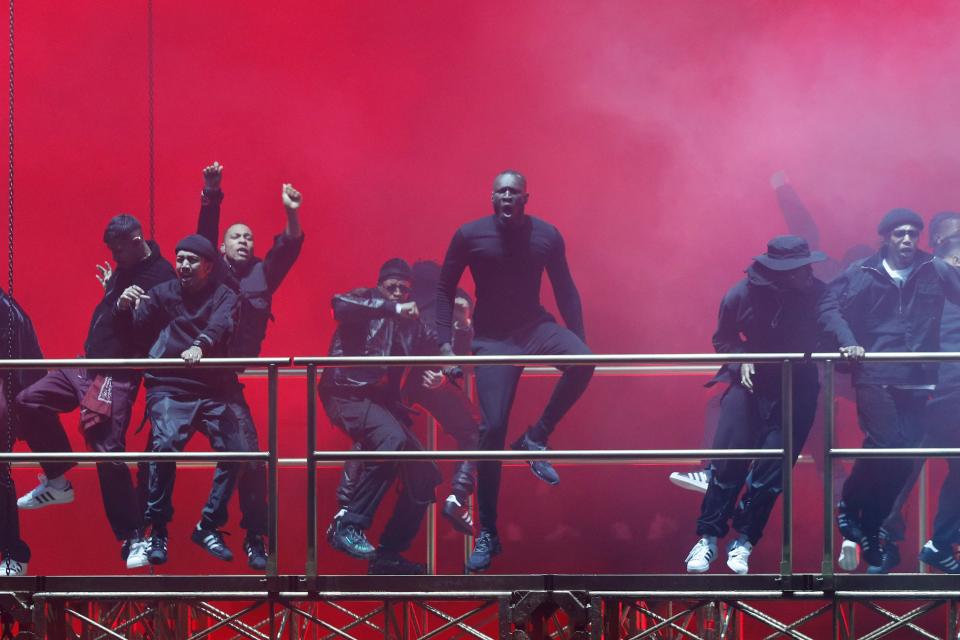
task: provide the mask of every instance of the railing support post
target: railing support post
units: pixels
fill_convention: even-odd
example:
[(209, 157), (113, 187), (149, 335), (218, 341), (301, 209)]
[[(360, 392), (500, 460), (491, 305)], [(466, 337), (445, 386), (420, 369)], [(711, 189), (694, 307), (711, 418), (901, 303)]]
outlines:
[(782, 364), (782, 416), (781, 420), (782, 430), (783, 454), (782, 462), (783, 526), (782, 552), (780, 574), (785, 577), (792, 575), (792, 543), (793, 513), (793, 414), (793, 368), (790, 360), (784, 360)]
[(835, 397), (835, 362), (828, 359), (824, 364), (823, 393), (824, 425), (823, 470), (823, 524), (824, 528), (823, 549), (823, 555), (821, 565), (821, 573), (825, 576), (833, 576), (834, 537), (833, 518), (833, 474), (834, 462), (832, 452), (834, 440), (836, 412)]
[(269, 496), (268, 509), (268, 561), (266, 569), (266, 576), (276, 576), (278, 572), (278, 560), (277, 556), (279, 547), (277, 539), (278, 531), (278, 440), (278, 366), (271, 364), (268, 368), (268, 470), (268, 492)]
[(307, 536), (306, 574), (307, 578), (317, 577), (318, 565), (317, 534), (317, 508), (316, 463), (314, 452), (316, 448), (317, 406), (317, 365), (307, 365), (307, 412), (306, 435), (307, 444), (306, 459), (306, 486), (307, 503), (306, 507), (307, 523)]

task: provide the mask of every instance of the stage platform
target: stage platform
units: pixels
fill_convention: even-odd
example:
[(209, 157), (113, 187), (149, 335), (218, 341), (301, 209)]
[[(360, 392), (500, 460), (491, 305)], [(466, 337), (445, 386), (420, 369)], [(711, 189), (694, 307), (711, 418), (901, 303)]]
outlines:
[(48, 576), (0, 579), (0, 607), (8, 621), (18, 621), (19, 638), (110, 638), (147, 639), (251, 638), (259, 640), (305, 638), (681, 638), (694, 639), (787, 637), (794, 638), (957, 638), (960, 580), (955, 576), (919, 574), (867, 575), (669, 575), (578, 575), (276, 576)]

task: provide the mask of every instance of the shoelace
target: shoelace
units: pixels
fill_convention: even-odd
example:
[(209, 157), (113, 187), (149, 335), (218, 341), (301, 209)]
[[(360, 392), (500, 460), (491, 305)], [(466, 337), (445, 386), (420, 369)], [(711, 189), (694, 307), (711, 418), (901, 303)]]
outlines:
[(478, 552), (488, 552), (492, 550), (493, 546), (493, 536), (487, 533), (483, 533), (477, 538), (475, 550)]

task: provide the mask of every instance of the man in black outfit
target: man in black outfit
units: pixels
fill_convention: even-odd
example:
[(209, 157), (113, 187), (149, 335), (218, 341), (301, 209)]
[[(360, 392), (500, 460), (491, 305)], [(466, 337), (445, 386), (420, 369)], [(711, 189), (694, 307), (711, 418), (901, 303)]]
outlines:
[[(836, 338), (844, 357), (858, 362), (866, 352), (922, 352), (939, 350), (939, 330), (945, 295), (960, 301), (960, 270), (916, 248), (923, 221), (914, 211), (896, 208), (885, 215), (877, 228), (884, 244), (875, 255), (854, 263), (830, 284), (821, 306), (821, 322)], [(929, 363), (886, 363), (854, 362), (852, 374), (856, 393), (859, 424), (865, 435), (864, 447), (915, 447), (922, 436), (924, 411), (937, 377), (936, 365)], [(907, 459), (857, 459), (845, 484), (837, 512), (838, 527), (845, 538), (838, 563), (845, 570), (854, 570), (859, 562), (857, 547), (874, 572), (882, 571), (884, 556), (879, 529), (910, 473), (914, 463)]]
[[(177, 279), (160, 284), (147, 291), (136, 285), (126, 288), (118, 300), (115, 313), (118, 321), (152, 343), (149, 353), (150, 358), (182, 358), (188, 365), (195, 364), (203, 357), (225, 357), (236, 320), (238, 300), (230, 288), (211, 277), (217, 254), (212, 244), (203, 236), (193, 235), (180, 240), (176, 248)], [(215, 451), (238, 451), (239, 424), (227, 405), (243, 400), (235, 372), (221, 369), (187, 369), (149, 369), (145, 374), (147, 414), (151, 422), (151, 450), (157, 452), (181, 452), (196, 430), (204, 431)], [(167, 561), (168, 540), (167, 525), (173, 516), (172, 499), (176, 467), (172, 462), (150, 462), (145, 520), (152, 525), (148, 556), (150, 564), (161, 564)], [(233, 559), (218, 528), (226, 522), (226, 507), (241, 468), (234, 462), (229, 467), (230, 472), (219, 476), (191, 538), (217, 557), (226, 560)]]
[[(421, 384), (426, 368), (414, 368), (408, 374), (401, 391), (402, 400), (405, 404), (418, 405), (431, 414), (447, 434), (454, 438), (459, 449), (464, 450), (477, 449), (479, 434), (479, 412), (464, 390), (456, 384), (444, 384), (437, 387), (429, 387)], [(441, 513), (458, 531), (466, 535), (474, 534), (473, 518), (467, 503), (468, 497), (473, 494), (475, 487), (476, 466), (473, 461), (462, 461), (457, 466), (451, 481), (451, 492), (444, 501)], [(441, 266), (434, 261), (420, 261), (413, 264), (411, 298), (417, 306), (420, 321), (429, 328), (435, 328), (436, 286)], [(459, 290), (455, 301), (454, 320), (454, 348), (457, 354), (468, 354), (472, 337), (471, 302), (466, 292)], [(364, 463), (358, 459), (346, 462), (337, 493), (338, 504), (344, 509), (351, 500), (355, 486), (362, 474)], [(436, 345), (430, 343), (428, 352), (419, 355), (436, 353)], [(360, 445), (355, 443), (354, 448), (359, 449)]]
[[(49, 423), (57, 418), (31, 408), (8, 404), (20, 390), (44, 376), (41, 370), (6, 371), (0, 378), (0, 452), (11, 453), (17, 434), (28, 428), (53, 428)], [(30, 548), (20, 536), (19, 518), (16, 493), (9, 463), (0, 463), (0, 577), (26, 576), (31, 554)], [(39, 359), (43, 358), (32, 323), (21, 307), (4, 291), (0, 290), (0, 351), (3, 358), (24, 359)]]
[[(563, 238), (555, 227), (523, 212), (529, 197), (524, 176), (515, 171), (505, 171), (495, 178), (492, 196), (494, 215), (463, 225), (453, 236), (443, 264), (437, 291), (437, 327), (443, 355), (452, 355), (452, 322), (456, 288), (463, 271), (469, 266), (476, 286), (475, 335), (473, 345), (474, 355), (523, 355), (590, 354), (585, 342), (580, 298), (567, 265)], [(508, 421), (522, 367), (508, 366), (480, 366), (475, 370), (482, 418), (480, 448), (487, 450), (501, 450), (505, 443)], [(593, 366), (566, 367), (540, 419), (510, 446), (516, 450), (545, 451), (549, 434), (586, 389), (593, 373)], [(478, 463), (478, 497), (481, 532), (466, 566), (470, 571), (487, 569), (493, 556), (502, 551), (496, 527), (501, 461), (487, 461)], [(561, 327), (540, 303), (540, 287), (544, 269), (549, 275), (559, 309), (568, 328)], [(558, 484), (559, 476), (548, 460), (531, 461), (532, 473), (549, 484)]]
[[(17, 395), (18, 406), (45, 417), (25, 427), (23, 437), (33, 451), (71, 451), (71, 446), (58, 414), (80, 409), (80, 424), (88, 449), (99, 452), (122, 452), (126, 450), (126, 435), (142, 376), (140, 371), (63, 369), (52, 371)], [(173, 267), (161, 254), (156, 242), (144, 240), (141, 225), (133, 216), (122, 214), (111, 218), (102, 236), (117, 265), (113, 271), (109, 264), (97, 265), (105, 294), (93, 312), (84, 349), (86, 358), (144, 358), (147, 354), (150, 343), (117, 325), (113, 311), (123, 291), (133, 285), (145, 290), (175, 278)], [(97, 468), (105, 512), (114, 534), (121, 543), (121, 557), (130, 569), (147, 565), (143, 518), (128, 467), (124, 462), (98, 462)], [(72, 462), (44, 462), (40, 484), (17, 501), (21, 509), (35, 509), (74, 501), (74, 490), (63, 474), (76, 464)]]
[[(747, 275), (723, 297), (713, 343), (717, 353), (813, 352), (818, 341), (818, 303), (827, 285), (813, 277), (811, 265), (827, 258), (823, 253), (811, 251), (805, 239), (790, 235), (771, 239), (766, 254), (758, 256), (746, 271)], [(696, 531), (700, 538), (686, 558), (688, 573), (706, 572), (717, 554), (717, 538), (727, 535), (730, 519), (738, 536), (727, 546), (729, 568), (740, 575), (748, 572), (749, 556), (760, 538), (782, 487), (782, 464), (779, 459), (749, 460), (713, 460), (709, 484), (701, 505)], [(752, 448), (781, 449), (783, 440), (780, 364), (776, 363), (744, 364), (723, 366), (712, 382), (730, 383), (722, 398), (714, 447), (724, 449)], [(814, 420), (819, 387), (816, 363), (796, 363), (793, 369), (793, 415), (794, 461), (800, 453)], [(737, 499), (745, 482), (746, 488), (738, 504)]]
[[(439, 471), (434, 463), (425, 460), (400, 462), (371, 460), (365, 462), (346, 502), (327, 532), (329, 542), (335, 548), (357, 558), (370, 560), (369, 574), (424, 574), (424, 566), (407, 560), (401, 555), (412, 543), (440, 480)], [(330, 356), (398, 356), (437, 353), (436, 335), (420, 321), (417, 304), (409, 300), (412, 270), (404, 260), (394, 257), (381, 267), (376, 288), (355, 290), (334, 296), (332, 303), (334, 316), (338, 324), (329, 352)], [(319, 387), (320, 397), (330, 421), (343, 430), (364, 451), (422, 450), (422, 445), (410, 431), (409, 410), (402, 404), (401, 391), (404, 367), (325, 367)], [(382, 499), (399, 474), (403, 487), (398, 496), (394, 511), (381, 536), (379, 548), (375, 549), (364, 535)], [(445, 383), (444, 373), (428, 370), (421, 375), (421, 385), (437, 387)]]
[[(230, 357), (259, 357), (269, 321), (273, 319), (271, 308), (273, 295), (299, 256), (304, 240), (299, 218), (299, 209), (302, 201), (301, 194), (289, 184), (283, 184), (281, 195), (286, 214), (285, 230), (274, 237), (273, 245), (263, 259), (254, 256), (254, 234), (246, 224), (232, 224), (224, 233), (220, 247), (221, 259), (217, 261), (216, 276), (239, 297), (239, 322), (229, 346)], [(267, 534), (267, 505), (266, 470), (263, 462), (242, 463), (237, 489), (242, 517), (240, 525), (246, 532), (244, 547), (250, 568), (262, 570), (266, 567), (267, 559), (263, 537)], [(220, 217), (222, 165), (216, 162), (203, 170), (204, 182), (197, 232), (213, 244), (217, 244)], [(243, 451), (258, 451), (259, 447), (256, 429), (248, 406), (241, 391), (227, 400), (227, 406), (240, 428), (239, 438)], [(224, 483), (224, 475), (232, 472), (236, 465), (219, 463), (215, 472), (214, 489)]]

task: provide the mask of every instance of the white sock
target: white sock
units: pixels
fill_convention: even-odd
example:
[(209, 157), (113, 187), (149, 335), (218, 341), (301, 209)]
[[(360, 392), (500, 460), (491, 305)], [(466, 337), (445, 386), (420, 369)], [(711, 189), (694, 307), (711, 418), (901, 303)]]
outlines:
[(64, 475), (62, 475), (55, 478), (47, 478), (47, 482), (48, 486), (58, 490), (64, 490), (68, 488), (70, 483), (69, 482)]

